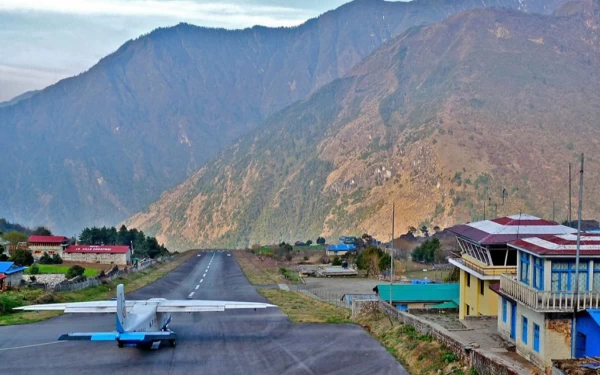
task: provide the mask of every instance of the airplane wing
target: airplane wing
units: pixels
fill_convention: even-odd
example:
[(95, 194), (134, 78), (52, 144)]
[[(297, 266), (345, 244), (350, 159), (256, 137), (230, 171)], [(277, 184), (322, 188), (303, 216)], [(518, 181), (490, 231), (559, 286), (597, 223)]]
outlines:
[[(59, 311), (63, 311), (66, 313), (116, 313), (117, 307), (117, 300), (109, 300), (107, 301), (77, 302), (73, 303), (40, 304), (36, 305), (31, 305), (14, 308), (15, 310), (44, 311), (54, 310)], [(126, 302), (127, 310), (130, 310), (135, 303), (146, 303), (146, 301), (136, 301), (130, 300)]]
[[(157, 301), (142, 301), (128, 300), (125, 301), (128, 311), (132, 309), (133, 305), (140, 304), (145, 305), (149, 303), (157, 305), (157, 312), (198, 312), (221, 311), (228, 309), (252, 309), (272, 307), (276, 307), (275, 305), (260, 303), (225, 301), (182, 300), (163, 300), (157, 303)], [(55, 310), (67, 313), (117, 313), (117, 301), (110, 300), (108, 301), (99, 301), (68, 303), (46, 304), (31, 305), (14, 308), (16, 310), (41, 311)]]
[(164, 300), (159, 303), (157, 307), (157, 312), (170, 312), (174, 313), (179, 312), (198, 312), (221, 311), (229, 309), (254, 309), (261, 308), (276, 307), (275, 305), (264, 303), (243, 302), (229, 301), (218, 301), (196, 300)]
[(74, 333), (64, 334), (59, 337), (58, 341), (113, 341), (117, 340), (138, 342), (160, 340), (165, 340), (176, 339), (177, 335), (173, 332), (169, 331), (160, 331), (156, 332), (126, 332), (122, 333), (116, 332), (100, 332)]

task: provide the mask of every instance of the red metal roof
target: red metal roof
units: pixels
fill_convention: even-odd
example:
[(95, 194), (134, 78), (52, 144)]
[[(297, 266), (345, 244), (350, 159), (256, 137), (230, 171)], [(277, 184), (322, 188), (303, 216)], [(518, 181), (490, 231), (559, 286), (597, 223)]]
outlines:
[[(541, 255), (558, 256), (576, 256), (576, 247), (577, 233), (569, 234), (545, 236), (522, 239), (509, 243), (509, 246), (532, 253)], [(600, 234), (596, 233), (582, 233), (580, 241), (580, 256), (600, 256)]]
[(0, 273), (0, 280), (5, 279), (7, 276), (2, 273)]
[(483, 245), (498, 244), (502, 244), (522, 238), (537, 237), (547, 235), (571, 233), (576, 233), (575, 229), (550, 221), (538, 218), (530, 215), (523, 214), (499, 218), (492, 220), (486, 220), (455, 226), (448, 229), (452, 233)]
[(129, 246), (108, 246), (102, 245), (98, 246), (92, 245), (71, 245), (66, 248), (66, 253), (101, 253), (122, 254), (126, 254), (129, 250)]
[(55, 243), (59, 244), (65, 241), (68, 241), (68, 238), (63, 236), (37, 236), (33, 235), (35, 236), (30, 236), (28, 240), (29, 243)]

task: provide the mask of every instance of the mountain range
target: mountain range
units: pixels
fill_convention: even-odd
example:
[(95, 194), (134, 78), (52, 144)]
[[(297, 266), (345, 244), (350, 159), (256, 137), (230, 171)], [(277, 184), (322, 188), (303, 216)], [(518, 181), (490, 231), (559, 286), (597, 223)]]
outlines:
[(368, 232), (381, 239), (389, 239), (392, 204), (396, 205), (396, 234), (411, 226), (442, 226), (494, 216), (524, 212), (563, 220), (567, 217), (567, 163), (574, 162), (573, 188), (576, 192), (579, 153), (586, 152), (584, 215), (596, 215), (600, 210), (598, 199), (599, 174), (600, 108), (600, 9), (597, 1), (568, 2), (551, 15), (530, 14), (508, 9), (479, 9), (458, 13), (438, 23), (412, 28), (384, 44), (345, 75), (277, 113), (221, 153), (182, 184), (162, 195), (161, 199), (126, 223), (141, 228), (173, 247), (220, 246), (246, 246), (250, 244)]
[(0, 159), (0, 216), (29, 225), (42, 223), (57, 233), (71, 235), (84, 226), (115, 224), (150, 204), (164, 191), (182, 182), (237, 138), (243, 143), (254, 143), (244, 135), (265, 121), (273, 123), (298, 105), (281, 114), (274, 115), (289, 105), (310, 95), (323, 95), (318, 89), (343, 76), (381, 45), (412, 27), (437, 22), (461, 11), (484, 7), (506, 7), (532, 13), (549, 14), (566, 0), (416, 0), (409, 3), (374, 0), (357, 0), (294, 28), (275, 28), (255, 27), (243, 30), (210, 29), (183, 24), (171, 28), (159, 29), (127, 43), (84, 73), (0, 105), (0, 149), (3, 155)]

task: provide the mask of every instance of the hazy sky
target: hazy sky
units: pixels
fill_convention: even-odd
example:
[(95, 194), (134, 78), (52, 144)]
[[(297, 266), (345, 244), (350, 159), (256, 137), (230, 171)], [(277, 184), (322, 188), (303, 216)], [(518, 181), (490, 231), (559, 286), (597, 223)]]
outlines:
[(0, 0), (0, 101), (8, 100), (26, 91), (43, 88), (65, 77), (75, 75), (88, 69), (101, 58), (114, 51), (125, 42), (160, 26), (169, 26), (184, 22), (205, 26), (232, 28), (243, 28), (258, 24), (268, 26), (292, 26), (342, 5), (350, 0)]

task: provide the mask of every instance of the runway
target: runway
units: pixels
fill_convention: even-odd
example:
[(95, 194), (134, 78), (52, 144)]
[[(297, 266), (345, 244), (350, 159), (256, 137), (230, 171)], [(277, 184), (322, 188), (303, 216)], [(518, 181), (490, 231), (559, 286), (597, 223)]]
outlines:
[[(276, 308), (253, 311), (234, 310), (196, 314), (174, 314), (170, 328), (179, 335), (176, 349), (165, 346), (153, 351), (134, 348), (118, 348), (116, 342), (56, 342), (57, 337), (65, 332), (115, 331), (115, 314), (71, 314), (28, 325), (0, 327), (0, 374), (100, 374), (104, 375), (127, 374), (134, 375), (173, 374), (372, 374), (408, 374), (396, 360), (375, 340), (359, 326), (350, 324), (294, 324)], [(204, 252), (195, 256), (163, 278), (127, 296), (128, 300), (149, 298), (231, 300), (254, 302), (267, 302), (246, 279), (234, 258), (226, 252)]]

